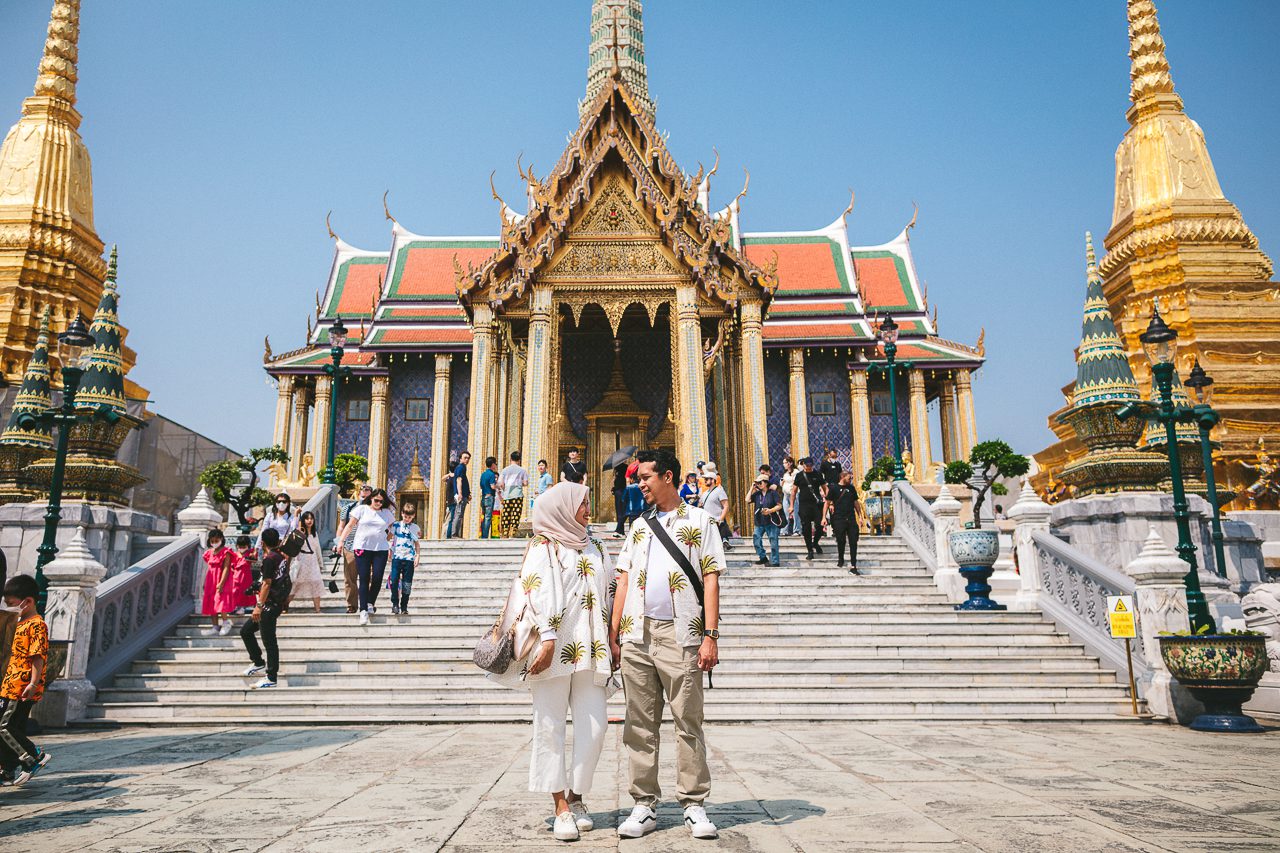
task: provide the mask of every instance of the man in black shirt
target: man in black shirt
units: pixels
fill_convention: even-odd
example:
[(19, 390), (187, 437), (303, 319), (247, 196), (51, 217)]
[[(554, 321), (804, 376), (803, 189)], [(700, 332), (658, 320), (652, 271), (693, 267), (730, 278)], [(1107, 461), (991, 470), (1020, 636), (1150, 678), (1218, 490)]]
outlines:
[(820, 475), (814, 469), (812, 457), (804, 457), (801, 461), (802, 470), (797, 474), (794, 481), (797, 491), (796, 506), (807, 551), (806, 559), (813, 560), (815, 553), (822, 554), (820, 542), (823, 527), (822, 520), (823, 497), (822, 492), (824, 484)]
[(562, 465), (561, 474), (561, 480), (576, 483), (584, 483), (586, 474), (586, 465), (580, 458), (579, 452), (577, 448), (570, 448), (568, 452), (568, 460)]
[[(261, 532), (261, 542), (265, 553), (261, 565), (261, 579), (257, 592), (257, 603), (250, 617), (243, 625), (240, 634), (252, 663), (243, 673), (246, 678), (265, 674), (263, 678), (253, 685), (254, 689), (276, 688), (279, 665), (279, 652), (276, 631), (278, 618), (290, 595), (292, 586), (286, 560), (279, 550), (280, 540), (278, 531), (268, 527)], [(266, 651), (265, 661), (255, 635), (260, 631)]]
[(836, 450), (828, 448), (826, 452), (826, 457), (820, 466), (819, 471), (827, 491), (839, 484), (841, 480), (842, 467), (838, 459)]
[(459, 465), (455, 468), (453, 482), (454, 504), (453, 527), (452, 536), (459, 539), (462, 535), (464, 513), (471, 496), (467, 468), (471, 455), (469, 451), (463, 451), (459, 457)]
[(857, 515), (858, 494), (852, 483), (852, 472), (843, 472), (839, 482), (829, 488), (826, 498), (831, 522), (838, 549), (838, 567), (844, 567), (845, 542), (848, 541), (850, 558), (850, 574), (857, 574), (857, 545), (859, 534)]
[(618, 537), (624, 536), (627, 510), (626, 491), (628, 483), (627, 474), (628, 463), (624, 461), (619, 463), (613, 470), (614, 476), (612, 490), (615, 501), (616, 522), (615, 533)]

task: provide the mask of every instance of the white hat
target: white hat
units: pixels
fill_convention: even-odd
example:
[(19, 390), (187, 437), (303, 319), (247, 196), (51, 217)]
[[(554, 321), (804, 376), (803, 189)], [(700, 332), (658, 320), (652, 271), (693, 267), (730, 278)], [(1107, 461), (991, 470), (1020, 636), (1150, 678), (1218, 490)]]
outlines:
[(704, 478), (714, 478), (719, 476), (716, 465), (712, 462), (708, 462), (702, 467), (701, 476)]

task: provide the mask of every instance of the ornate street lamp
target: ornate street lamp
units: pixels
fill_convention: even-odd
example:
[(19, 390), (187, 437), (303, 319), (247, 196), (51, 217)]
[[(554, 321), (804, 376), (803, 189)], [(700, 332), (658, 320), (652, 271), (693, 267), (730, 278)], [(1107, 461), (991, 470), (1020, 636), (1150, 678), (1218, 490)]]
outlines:
[[(895, 377), (895, 359), (899, 325), (888, 315), (878, 326), (877, 335), (883, 346), (886, 358), (885, 364), (873, 363), (869, 370), (880, 372), (887, 372), (889, 385), (894, 444), (893, 481), (905, 480), (906, 476), (902, 461), (902, 447)], [(903, 362), (900, 366), (909, 370), (914, 366), (912, 362)]]
[(80, 362), (84, 351), (96, 342), (86, 326), (82, 315), (78, 313), (75, 319), (58, 337), (58, 349), (63, 385), (61, 405), (51, 407), (36, 415), (28, 414), (21, 416), (19, 422), (25, 428), (58, 429), (58, 434), (42, 543), (39, 547), (35, 571), (35, 579), (39, 587), (37, 610), (43, 615), (47, 602), (49, 582), (42, 569), (57, 555), (56, 536), (59, 523), (66, 459), (71, 428), (78, 423), (97, 418), (113, 421), (119, 418), (116, 412), (98, 409), (91, 413), (77, 414), (75, 407), (75, 397), (84, 371)]
[(1194, 409), (1175, 405), (1172, 397), (1178, 334), (1165, 323), (1156, 304), (1147, 330), (1138, 336), (1150, 363), (1158, 401), (1128, 404), (1116, 412), (1121, 419), (1143, 413), (1164, 425), (1166, 432), (1166, 449), (1169, 461), (1174, 513), (1178, 534), (1177, 553), (1190, 567), (1183, 580), (1186, 588), (1191, 629), (1195, 633), (1206, 627), (1211, 634), (1217, 630), (1200, 587), (1194, 544), (1191, 537), (1187, 502), (1178, 445), (1177, 423), (1195, 420), (1197, 415)]
[(328, 443), (325, 468), (320, 481), (324, 484), (336, 484), (335, 454), (337, 418), (339, 398), (339, 387), (341, 380), (351, 375), (351, 368), (340, 366), (347, 340), (347, 330), (339, 316), (329, 330), (329, 340), (332, 363), (324, 366), (324, 372), (331, 377)]
[(1212, 532), (1211, 537), (1214, 549), (1216, 573), (1219, 577), (1226, 578), (1226, 568), (1221, 521), (1220, 502), (1214, 475), (1210, 432), (1220, 419), (1217, 413), (1211, 407), (1214, 380), (1204, 371), (1197, 358), (1183, 385), (1193, 390), (1197, 405), (1193, 407), (1194, 419), (1199, 429), (1208, 496), (1213, 512), (1211, 526)]

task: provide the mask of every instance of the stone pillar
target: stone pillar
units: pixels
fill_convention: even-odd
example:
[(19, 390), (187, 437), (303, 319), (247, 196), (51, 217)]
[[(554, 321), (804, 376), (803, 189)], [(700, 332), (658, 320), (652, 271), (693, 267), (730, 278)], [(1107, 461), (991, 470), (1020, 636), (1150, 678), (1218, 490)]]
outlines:
[(483, 463), (492, 426), (493, 414), (490, 408), (491, 398), (489, 385), (492, 377), (493, 329), (493, 317), (491, 308), (487, 305), (474, 305), (473, 310), (472, 370), (470, 398), (468, 448), (472, 454), (472, 464), (467, 467), (472, 490), (472, 501), (467, 513), (464, 532), (472, 538), (478, 538), (480, 526), (480, 516), (478, 488), (478, 473), (483, 470)]
[(949, 533), (961, 529), (960, 517), (962, 506), (951, 494), (948, 486), (944, 483), (930, 509), (933, 518), (935, 538), (935, 555), (936, 565), (934, 575), (935, 586), (954, 602), (963, 601), (966, 597), (964, 590), (965, 582), (958, 570), (958, 565), (951, 555), (948, 537)]
[(45, 618), (48, 624), (50, 640), (71, 641), (65, 668), (61, 677), (49, 686), (43, 698), (35, 707), (35, 717), (41, 724), (60, 727), (84, 717), (87, 706), (96, 696), (96, 688), (86, 677), (97, 588), (107, 571), (106, 567), (95, 559), (87, 546), (84, 527), (79, 527), (71, 540), (43, 570), (50, 584)]
[(940, 426), (942, 446), (942, 460), (944, 464), (961, 458), (958, 452), (957, 407), (955, 380), (949, 379), (943, 383), (940, 398)]
[(1187, 565), (1163, 541), (1153, 526), (1138, 557), (1126, 565), (1124, 570), (1135, 582), (1136, 607), (1143, 654), (1149, 669), (1139, 682), (1139, 692), (1153, 715), (1179, 721), (1187, 720), (1202, 711), (1202, 707), (1172, 677), (1161, 656), (1158, 637), (1160, 633), (1188, 631), (1190, 626), (1184, 581)]
[(1037, 610), (1041, 583), (1038, 561), (1032, 534), (1037, 531), (1049, 533), (1051, 509), (1031, 487), (1028, 479), (1024, 478), (1021, 491), (1016, 501), (1006, 515), (1015, 522), (1013, 537), (1014, 561), (1018, 574), (1019, 585), (1016, 594), (1011, 598), (1000, 598), (1012, 611), (1028, 611)]
[[(752, 473), (768, 460), (768, 446), (766, 412), (766, 394), (763, 364), (762, 331), (762, 306), (758, 298), (744, 298), (740, 305), (740, 315), (742, 358), (741, 382), (744, 413), (744, 426), (749, 438), (746, 455), (750, 462), (748, 468)], [(741, 489), (743, 484), (736, 484), (734, 488)]]
[(390, 410), (388, 405), (389, 387), (389, 375), (372, 376), (368, 460), (369, 482), (375, 488), (385, 488), (387, 484), (390, 418)]
[(507, 408), (505, 424), (506, 440), (504, 447), (504, 456), (500, 457), (500, 463), (504, 468), (509, 460), (509, 455), (512, 450), (520, 450), (522, 454), (522, 465), (529, 471), (536, 471), (536, 459), (531, 463), (524, 459), (522, 428), (523, 420), (524, 390), (524, 376), (522, 360), (519, 351), (513, 351), (510, 355), (510, 362), (507, 386)]
[(676, 289), (677, 359), (679, 407), (680, 419), (677, 423), (678, 454), (685, 469), (691, 469), (697, 460), (710, 460), (710, 451), (708, 439), (705, 382), (702, 341), (696, 286), (690, 282), (678, 284)]
[[(295, 381), (293, 376), (282, 376), (277, 379), (277, 389), (278, 393), (275, 420), (273, 431), (273, 445), (278, 446), (287, 451), (290, 444), (291, 412), (291, 402)], [(269, 486), (275, 487), (277, 478), (272, 474)]]
[(314, 438), (311, 450), (314, 467), (318, 480), (322, 480), (324, 471), (328, 463), (329, 436), (333, 381), (331, 377), (324, 375), (316, 378), (315, 402), (313, 411), (314, 425)]
[(955, 381), (956, 391), (956, 403), (958, 411), (957, 436), (958, 434), (957, 458), (968, 459), (969, 455), (977, 441), (976, 423), (971, 385), (971, 372), (963, 369), (957, 372)]
[(305, 385), (295, 382), (292, 397), (292, 423), (290, 429), (288, 452), (290, 457), (287, 467), (287, 472), (289, 480), (298, 480), (303, 456), (306, 451), (306, 437), (308, 422), (310, 389)]
[(429, 470), (429, 505), (426, 528), (426, 538), (441, 539), (445, 505), (442, 478), (448, 463), (450, 415), (450, 383), (452, 356), (447, 353), (435, 354), (435, 376)]
[(933, 463), (931, 447), (924, 374), (920, 368), (914, 368), (909, 371), (909, 402), (911, 441), (913, 457), (916, 468), (918, 481), (923, 482), (928, 480), (929, 471)]
[[(798, 460), (811, 454), (808, 432), (808, 410), (804, 368), (804, 352), (802, 348), (793, 348), (788, 350), (789, 377), (788, 382), (792, 457)], [(814, 448), (820, 453), (822, 448)]]
[(855, 487), (859, 489), (866, 474), (874, 462), (871, 445), (870, 420), (870, 409), (867, 382), (867, 374), (865, 370), (850, 370), (849, 375), (850, 380), (851, 444), (852, 467), (854, 474)]
[(539, 459), (547, 457), (550, 471), (559, 469), (555, 459), (548, 455), (549, 414), (552, 408), (551, 394), (552, 292), (548, 286), (535, 285), (530, 300), (530, 313), (524, 389), (525, 402), (523, 416), (522, 454), (527, 468), (533, 476)]
[(205, 488), (201, 487), (188, 506), (178, 512), (177, 517), (179, 525), (179, 535), (186, 535), (193, 534), (200, 535), (214, 528), (222, 525), (223, 519), (211, 500)]

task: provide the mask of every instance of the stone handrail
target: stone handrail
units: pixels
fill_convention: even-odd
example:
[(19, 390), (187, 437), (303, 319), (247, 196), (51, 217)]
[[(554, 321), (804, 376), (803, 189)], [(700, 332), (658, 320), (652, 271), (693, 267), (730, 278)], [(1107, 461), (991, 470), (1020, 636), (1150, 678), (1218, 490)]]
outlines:
[(310, 511), (315, 514), (318, 538), (322, 547), (326, 549), (330, 548), (338, 528), (338, 509), (339, 487), (335, 485), (323, 485), (304, 505), (302, 511)]
[(138, 657), (193, 611), (196, 597), (197, 574), (203, 575), (204, 565), (200, 558), (201, 542), (199, 535), (191, 534), (179, 538), (100, 585), (97, 589), (89, 642), (87, 679), (99, 686)]
[(893, 483), (894, 532), (904, 540), (931, 571), (937, 569), (937, 539), (934, 520), (929, 503), (904, 480)]
[[(1111, 638), (1108, 621), (1106, 596), (1111, 595), (1134, 595), (1137, 587), (1133, 579), (1121, 572), (1111, 569), (1044, 530), (1031, 531), (1030, 538), (1040, 582), (1039, 602), (1041, 610), (1074, 639), (1082, 643), (1090, 654), (1097, 656), (1105, 666), (1116, 671), (1121, 680), (1127, 677), (1124, 640)], [(1151, 667), (1144, 656), (1142, 640), (1134, 640), (1132, 645), (1135, 676), (1141, 680)]]

